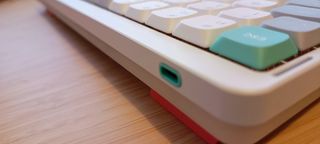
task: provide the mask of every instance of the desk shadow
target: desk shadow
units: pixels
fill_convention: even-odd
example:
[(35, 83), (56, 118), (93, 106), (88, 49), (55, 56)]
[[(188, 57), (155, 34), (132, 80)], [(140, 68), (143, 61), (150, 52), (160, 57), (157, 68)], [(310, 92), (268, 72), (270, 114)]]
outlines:
[[(197, 136), (188, 128), (184, 125), (177, 119), (168, 112), (149, 96), (150, 88), (121, 66), (97, 48), (91, 44), (85, 39), (76, 32), (63, 23), (51, 13), (43, 9), (42, 15), (55, 30), (62, 35), (65, 35), (65, 39), (69, 41), (75, 51), (76, 51), (83, 57), (102, 75), (109, 81), (116, 82), (121, 79), (128, 79), (122, 84), (113, 84), (114, 88), (118, 90), (122, 94), (118, 96), (123, 97), (129, 101), (138, 111), (144, 115), (144, 119), (145, 117), (155, 129), (171, 143), (196, 144), (201, 144), (205, 143), (202, 139)], [(138, 92), (132, 93), (132, 91), (123, 91), (128, 87), (125, 85), (130, 85), (131, 88), (135, 88), (139, 89)], [(117, 75), (110, 71), (110, 66), (102, 66), (107, 63), (112, 65), (112, 69), (117, 69)], [(72, 42), (77, 40), (77, 43)]]

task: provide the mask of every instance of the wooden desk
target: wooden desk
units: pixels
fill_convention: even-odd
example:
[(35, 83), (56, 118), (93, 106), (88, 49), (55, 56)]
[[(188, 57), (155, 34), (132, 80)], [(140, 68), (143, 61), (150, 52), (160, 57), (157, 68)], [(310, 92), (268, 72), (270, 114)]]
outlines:
[[(0, 144), (32, 144), (39, 143), (43, 144), (80, 143), (86, 144), (125, 143), (149, 144), (154, 143), (200, 144), (204, 142), (162, 108), (148, 96), (149, 88), (120, 66), (59, 21), (46, 13), (44, 7), (38, 2), (34, 0), (11, 0), (7, 1), (0, 1)], [(318, 101), (283, 127), (268, 137), (264, 142), (273, 143), (320, 143), (320, 105)]]

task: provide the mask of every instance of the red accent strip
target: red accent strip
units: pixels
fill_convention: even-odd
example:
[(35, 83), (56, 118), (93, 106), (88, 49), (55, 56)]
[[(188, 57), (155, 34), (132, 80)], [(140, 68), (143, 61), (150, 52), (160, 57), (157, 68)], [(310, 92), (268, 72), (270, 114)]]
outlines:
[(151, 98), (152, 97), (161, 104), (164, 108), (170, 112), (181, 121), (191, 129), (199, 136), (204, 139), (207, 143), (212, 144), (217, 144), (218, 142), (218, 140), (209, 133), (196, 123), (190, 118), (182, 112), (172, 104), (161, 96), (155, 91), (151, 89), (150, 94)]

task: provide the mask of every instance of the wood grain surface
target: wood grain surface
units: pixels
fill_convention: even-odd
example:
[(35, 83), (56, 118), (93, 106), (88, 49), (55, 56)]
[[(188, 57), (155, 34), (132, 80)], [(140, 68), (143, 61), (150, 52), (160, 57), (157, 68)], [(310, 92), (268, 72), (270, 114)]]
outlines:
[[(200, 144), (204, 142), (171, 115), (162, 108), (148, 96), (149, 88), (111, 59), (105, 55), (58, 20), (47, 14), (43, 5), (35, 0), (12, 0), (0, 1), (0, 144), (107, 144), (111, 143), (118, 144), (163, 144), (167, 143), (184, 144)], [(307, 143), (320, 144), (320, 106), (319, 100), (265, 139), (262, 143), (283, 143), (294, 144)]]

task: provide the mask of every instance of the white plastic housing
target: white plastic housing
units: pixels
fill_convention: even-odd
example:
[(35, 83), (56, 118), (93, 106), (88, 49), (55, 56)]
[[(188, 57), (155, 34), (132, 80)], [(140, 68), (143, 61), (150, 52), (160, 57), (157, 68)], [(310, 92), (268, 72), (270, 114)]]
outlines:
[[(133, 21), (81, 0), (43, 0), (47, 7), (67, 21), (70, 21), (100, 41), (111, 46), (112, 50), (122, 55), (147, 73), (156, 78), (159, 82), (166, 83), (166, 87), (170, 87), (179, 98), (187, 101), (201, 111), (203, 116), (209, 118), (204, 120), (196, 117), (197, 113), (183, 106), (180, 102), (170, 98), (168, 94), (164, 91), (160, 92), (166, 98), (211, 133), (219, 135), (217, 137), (228, 143), (239, 142), (255, 142), (267, 133), (261, 134), (253, 138), (241, 141), (240, 137), (234, 134), (234, 139), (230, 140), (226, 139), (222, 132), (215, 131), (206, 126), (211, 120), (218, 121), (233, 127), (251, 128), (265, 125), (316, 90), (320, 87), (320, 49), (318, 48), (281, 66), (266, 72), (260, 72), (249, 69), (243, 66), (183, 42)], [(159, 71), (159, 63), (166, 63), (181, 73), (182, 81), (182, 86), (178, 88), (171, 85), (161, 78)], [(159, 86), (150, 84), (151, 87), (160, 91), (163, 86)], [(293, 113), (288, 114), (287, 119), (300, 110), (301, 108), (295, 109)], [(282, 120), (271, 127), (273, 129), (284, 121)], [(319, 96), (313, 96), (313, 100), (319, 98)], [(101, 47), (99, 48), (103, 51), (109, 51)], [(311, 102), (307, 101), (302, 107)], [(133, 74), (140, 75), (137, 73), (133, 70)]]

